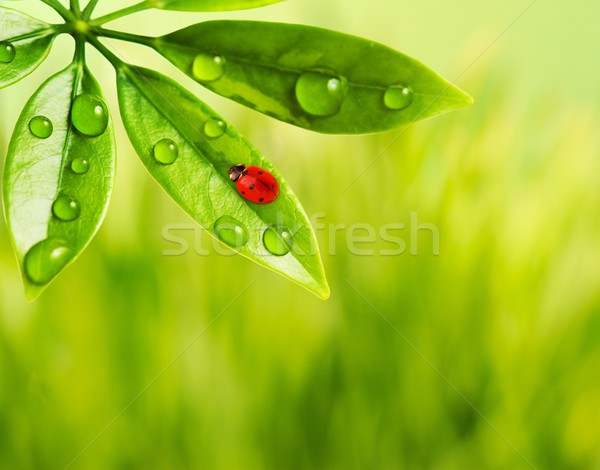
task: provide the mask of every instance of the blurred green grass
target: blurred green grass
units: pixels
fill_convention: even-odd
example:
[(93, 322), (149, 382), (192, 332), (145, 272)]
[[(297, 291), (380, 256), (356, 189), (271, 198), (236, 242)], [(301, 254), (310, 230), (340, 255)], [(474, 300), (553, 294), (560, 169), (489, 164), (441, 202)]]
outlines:
[[(325, 303), (283, 279), (235, 256), (161, 256), (162, 251), (174, 248), (161, 237), (164, 225), (190, 222), (147, 176), (125, 140), (121, 139), (118, 183), (106, 224), (85, 254), (35, 304), (26, 304), (3, 220), (0, 230), (0, 468), (64, 468), (84, 451), (71, 468), (344, 469), (519, 469), (577, 469), (600, 468), (600, 237), (600, 143), (598, 106), (552, 100), (552, 90), (539, 90), (516, 112), (511, 97), (519, 82), (498, 79), (507, 75), (502, 62), (477, 66), (461, 85), (478, 98), (474, 107), (387, 134), (357, 137), (314, 136), (233, 107), (236, 116), (228, 115), (286, 174), (309, 214), (324, 213), (323, 224), (345, 224), (346, 230), (318, 232), (333, 297)], [(411, 223), (411, 212), (440, 230), (440, 255), (434, 256), (429, 232), (418, 232), (418, 256), (356, 256), (347, 248), (346, 235), (351, 224)], [(1, 155), (5, 157), (5, 125), (15, 119), (2, 115)], [(372, 247), (377, 251), (391, 246), (380, 239)], [(200, 238), (203, 247), (213, 246), (205, 233)], [(193, 247), (195, 232), (184, 233)]]

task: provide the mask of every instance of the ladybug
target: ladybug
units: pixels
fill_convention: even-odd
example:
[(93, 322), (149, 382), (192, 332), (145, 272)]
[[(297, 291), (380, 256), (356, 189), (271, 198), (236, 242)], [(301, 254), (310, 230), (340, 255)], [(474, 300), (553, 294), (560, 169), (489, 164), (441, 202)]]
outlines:
[(277, 198), (279, 191), (279, 187), (276, 179), (269, 171), (257, 166), (247, 166), (243, 164), (239, 164), (231, 167), (228, 172), (231, 180), (236, 183), (236, 187), (239, 193), (247, 200), (260, 204), (265, 204), (273, 202)]

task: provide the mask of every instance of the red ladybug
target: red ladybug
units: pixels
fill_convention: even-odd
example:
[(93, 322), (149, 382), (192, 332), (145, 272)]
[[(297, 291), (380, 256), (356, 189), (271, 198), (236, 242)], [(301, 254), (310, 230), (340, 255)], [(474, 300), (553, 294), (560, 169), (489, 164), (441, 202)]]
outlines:
[(269, 171), (257, 166), (250, 166), (246, 167), (243, 163), (231, 167), (228, 172), (232, 181), (236, 183), (237, 190), (244, 198), (250, 201), (261, 204), (265, 204), (273, 202), (277, 198), (279, 191), (279, 187), (276, 179)]

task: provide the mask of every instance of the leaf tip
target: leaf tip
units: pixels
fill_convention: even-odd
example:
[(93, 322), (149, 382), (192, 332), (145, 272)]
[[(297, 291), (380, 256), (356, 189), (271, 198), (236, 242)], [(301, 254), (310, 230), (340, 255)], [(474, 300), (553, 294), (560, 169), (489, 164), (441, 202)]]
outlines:
[(469, 106), (474, 103), (474, 98), (469, 94), (463, 90), (453, 85), (452, 87), (447, 90), (444, 96), (445, 100), (452, 103), (455, 108), (459, 108)]
[(33, 284), (26, 279), (24, 279), (24, 285), (25, 297), (27, 302), (31, 303), (37, 300), (45, 290), (49, 284), (42, 286)]
[(331, 294), (330, 288), (329, 287), (327, 283), (318, 290), (315, 293), (319, 299), (324, 300), (324, 301), (329, 299)]
[(314, 283), (309, 286), (305, 286), (308, 290), (318, 297), (321, 300), (329, 300), (331, 293), (330, 288), (327, 281), (324, 276), (320, 279)]
[(463, 96), (464, 102), (465, 103), (464, 106), (469, 106), (473, 105), (475, 101), (473, 97), (469, 94), (459, 89), (461, 92)]

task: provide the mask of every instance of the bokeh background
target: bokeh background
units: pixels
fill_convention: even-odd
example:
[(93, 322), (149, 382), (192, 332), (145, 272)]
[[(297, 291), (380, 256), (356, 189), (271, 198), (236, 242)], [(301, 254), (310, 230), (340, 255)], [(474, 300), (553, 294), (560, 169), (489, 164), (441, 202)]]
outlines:
[[(112, 204), (103, 227), (87, 251), (35, 303), (26, 304), (4, 220), (0, 224), (0, 469), (168, 469), (600, 469), (600, 85), (599, 2), (438, 0), (398, 1), (292, 0), (263, 9), (224, 15), (145, 12), (112, 25), (156, 35), (208, 18), (240, 18), (307, 23), (372, 38), (418, 58), (475, 96), (475, 106), (399, 130), (371, 136), (320, 136), (279, 123), (209, 93), (142, 47), (111, 42), (130, 61), (170, 72), (234, 123), (284, 172), (310, 215), (321, 214), (318, 236), (332, 291), (331, 299), (322, 302), (303, 289), (237, 256), (199, 255), (193, 247), (212, 248), (210, 236), (200, 233), (149, 177), (133, 151), (118, 120), (119, 170)], [(50, 57), (31, 77), (0, 93), (0, 157), (2, 161), (20, 108), (46, 75), (68, 64), (73, 46), (68, 37), (58, 40)], [(370, 257), (353, 254), (346, 239), (352, 224), (406, 224), (396, 235), (418, 245), (417, 253), (385, 256), (392, 245), (384, 239), (356, 245), (375, 252)], [(91, 50), (91, 64), (116, 112), (113, 71)], [(191, 246), (184, 256), (164, 256), (174, 245), (163, 238), (163, 229), (174, 224), (185, 224), (180, 234)], [(38, 0), (0, 1), (54, 22), (58, 19)], [(412, 216), (439, 229), (439, 255), (435, 254), (430, 231), (411, 231)], [(100, 1), (99, 12), (108, 12), (128, 3)]]

